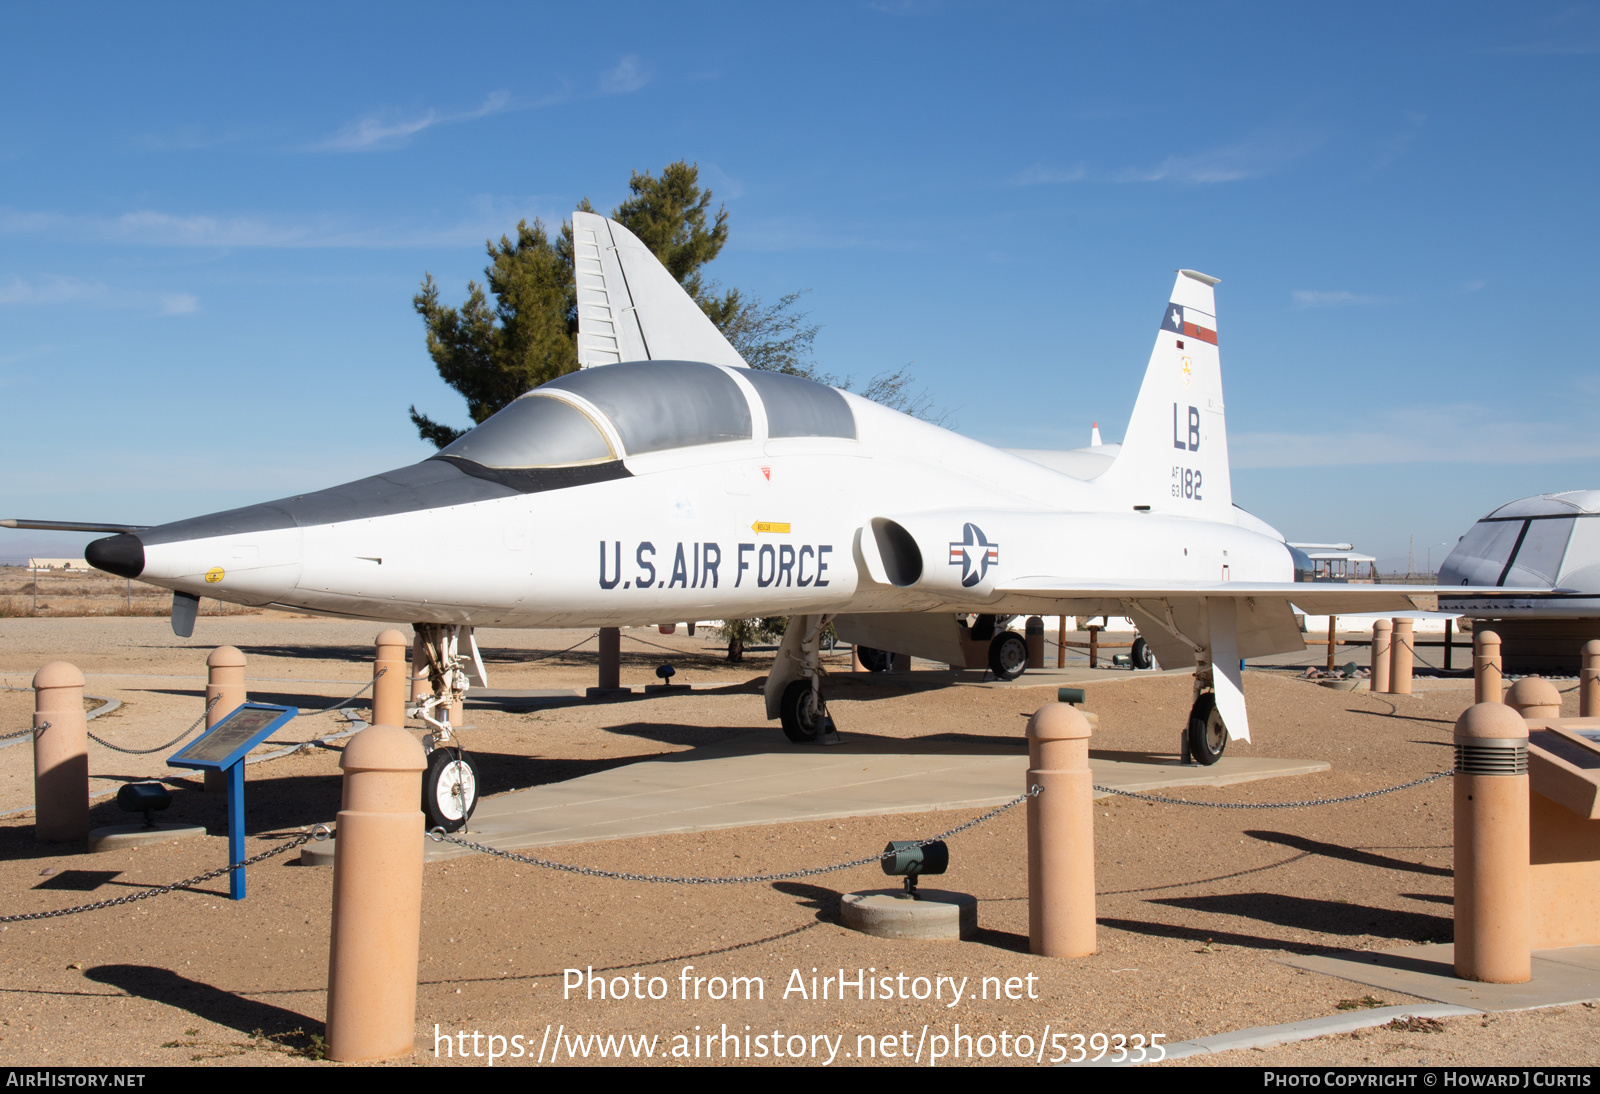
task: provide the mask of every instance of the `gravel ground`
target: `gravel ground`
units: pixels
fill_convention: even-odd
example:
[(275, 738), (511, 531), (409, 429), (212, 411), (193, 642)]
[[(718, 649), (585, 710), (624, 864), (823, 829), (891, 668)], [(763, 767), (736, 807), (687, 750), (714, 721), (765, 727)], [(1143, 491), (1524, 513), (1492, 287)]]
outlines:
[[(729, 1064), (773, 1059), (773, 1033), (786, 1062), (901, 1063), (946, 1044), (962, 1054), (939, 1063), (1020, 1063), (1017, 1039), (1045, 1061), (1095, 1033), (1187, 1038), (1332, 1014), (1371, 988), (1278, 964), (1276, 956), (1388, 947), (1451, 938), (1450, 796), (1446, 781), (1360, 803), (1287, 811), (1212, 811), (1107, 798), (1095, 808), (1100, 953), (1076, 962), (1035, 957), (1028, 952), (1024, 812), (1017, 808), (951, 841), (952, 868), (937, 884), (979, 897), (981, 933), (968, 943), (923, 944), (872, 939), (837, 925), (839, 894), (886, 885), (876, 866), (776, 884), (684, 887), (615, 882), (476, 857), (427, 866), (415, 1064), (484, 1063), (491, 1044), (530, 1062), (557, 1037), (585, 1063), (633, 1063), (633, 1047), (653, 1043), (653, 1060)], [(293, 865), (291, 854), (252, 868), (249, 899), (232, 903), (218, 881), (106, 911), (0, 926), (0, 1064), (309, 1064), (324, 1015), (331, 870)], [(43, 661), (69, 659), (90, 674), (88, 691), (124, 702), (90, 728), (136, 748), (165, 742), (201, 713), (205, 653), (225, 642), (246, 652), (253, 697), (319, 708), (348, 696), (368, 680), (374, 625), (267, 615), (203, 620), (197, 640), (174, 639), (163, 619), (0, 619), (0, 684), (20, 688)], [(684, 681), (718, 686), (681, 695), (523, 714), (471, 709), (465, 741), (481, 760), (486, 793), (498, 793), (737, 738), (790, 748), (763, 717), (759, 687), (771, 650), (729, 667), (705, 632), (692, 639), (624, 631), (624, 684), (652, 682), (654, 665), (671, 659)], [(1329, 760), (1327, 773), (1176, 794), (1190, 799), (1267, 802), (1344, 795), (1399, 783), (1449, 766), (1451, 724), (1472, 697), (1467, 681), (1432, 681), (1410, 698), (1326, 690), (1276, 670), (1246, 673), (1255, 740), (1240, 753)], [(98, 855), (34, 843), (28, 812), (0, 818), (0, 914), (42, 911), (136, 892), (218, 866), (225, 858), (224, 801), (182, 778), (168, 819), (206, 825), (215, 836)], [(557, 860), (658, 874), (744, 874), (824, 865), (873, 853), (888, 839), (934, 835), (975, 814), (937, 813), (747, 828), (560, 847)], [(1445, 1022), (1442, 1032), (1376, 1031), (1181, 1064), (1600, 1064), (1600, 1011), (1582, 1006)], [(1051, 688), (849, 681), (830, 692), (830, 710), (846, 735), (1023, 743), (1026, 717), (1055, 696)], [(337, 744), (249, 768), (251, 854), (336, 814), (339, 795)], [(1109, 755), (1171, 754), (1189, 699), (1184, 677), (1088, 685), (1089, 705), (1103, 719), (1094, 746)], [(491, 685), (508, 688), (583, 687), (594, 680), (594, 643), (551, 657), (587, 633), (491, 632), (484, 636)], [(124, 756), (90, 745), (95, 788), (167, 772), (159, 758)], [(31, 800), (31, 749), (0, 749), (0, 809), (25, 809)], [(567, 969), (591, 970), (630, 998), (566, 997)], [(27, 725), (31, 695), (0, 690), (0, 733)], [(709, 998), (734, 976), (761, 978), (761, 999)], [(284, 738), (302, 740), (340, 728), (331, 715), (302, 718)], [(858, 969), (894, 997), (857, 999)], [(94, 807), (94, 824), (121, 821), (108, 797)], [(641, 1036), (616, 1057), (603, 1037)], [(900, 998), (935, 985), (938, 998)]]

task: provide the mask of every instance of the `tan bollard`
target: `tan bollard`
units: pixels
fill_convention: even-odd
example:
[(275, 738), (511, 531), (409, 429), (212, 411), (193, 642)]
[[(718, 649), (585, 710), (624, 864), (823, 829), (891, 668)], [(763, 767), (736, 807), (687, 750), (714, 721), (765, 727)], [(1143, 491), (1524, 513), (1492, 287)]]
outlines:
[(86, 715), (83, 704), (84, 678), (79, 668), (59, 660), (42, 666), (32, 679), (35, 692), (34, 729), (46, 724), (51, 727), (36, 735), (34, 745), (35, 838), (42, 842), (63, 842), (87, 840), (89, 829), (89, 811)]
[(1585, 643), (1583, 648), (1579, 692), (1579, 717), (1600, 717), (1600, 640), (1592, 640)]
[(1058, 634), (1056, 664), (1057, 669), (1065, 668), (1066, 646), (1066, 615), (1058, 616)]
[[(229, 645), (215, 648), (207, 658), (208, 682), (206, 693), (207, 710), (205, 724), (207, 731), (248, 700), (244, 679), (245, 656), (236, 648)], [(226, 793), (228, 789), (228, 777), (224, 771), (206, 770), (204, 774), (204, 791)], [(211, 705), (213, 699), (217, 699), (215, 705)]]
[(419, 806), (426, 757), (420, 744), (402, 728), (379, 724), (357, 733), (344, 750), (340, 765), (344, 772), (342, 808), (337, 817), (337, 851), (334, 868), (327, 1018), (329, 1057), (340, 1062), (375, 1060), (412, 1054), (415, 1018), (422, 894), (424, 818)]
[(866, 671), (864, 666), (861, 661), (859, 653), (859, 646), (852, 644), (851, 651), (852, 649), (851, 673), (860, 673)]
[(1042, 669), (1044, 665), (1044, 627), (1042, 617), (1032, 616), (1026, 620), (1024, 636), (1027, 648), (1027, 658), (1026, 667), (1030, 669)]
[(1389, 692), (1391, 661), (1390, 657), (1392, 625), (1391, 620), (1378, 620), (1374, 623), (1370, 662), (1370, 670), (1371, 674), (1370, 691), (1377, 693), (1385, 693)]
[(1092, 727), (1084, 714), (1069, 704), (1055, 702), (1040, 709), (1028, 723), (1029, 765), (1025, 786), (1041, 785), (1043, 792), (1027, 801), (1029, 881), (1029, 932), (1031, 953), (1054, 957), (1082, 957), (1097, 951), (1095, 904), (1092, 776), (1087, 758)]
[(599, 668), (597, 685), (600, 690), (614, 690), (620, 688), (620, 627), (605, 627), (599, 629)]
[(1455, 925), (1454, 964), (1457, 977), (1493, 983), (1524, 983), (1531, 979), (1532, 910), (1531, 906), (1530, 819), (1526, 722), (1513, 709), (1496, 701), (1470, 706), (1455, 723), (1456, 769), (1454, 777), (1454, 891)]
[(1501, 642), (1499, 636), (1493, 631), (1475, 628), (1473, 639), (1474, 652), (1473, 661), (1475, 684), (1475, 703), (1493, 702), (1498, 703), (1503, 701)]
[(1526, 677), (1512, 684), (1505, 694), (1504, 702), (1525, 719), (1544, 718), (1559, 718), (1561, 714), (1561, 694), (1554, 684), (1547, 680), (1537, 677)]
[(1390, 653), (1389, 694), (1412, 695), (1412, 679), (1414, 648), (1414, 621), (1408, 618), (1393, 619), (1393, 636)]
[(405, 725), (405, 708), (409, 659), (407, 655), (407, 640), (402, 632), (389, 628), (377, 635), (371, 718), (371, 724), (401, 726)]

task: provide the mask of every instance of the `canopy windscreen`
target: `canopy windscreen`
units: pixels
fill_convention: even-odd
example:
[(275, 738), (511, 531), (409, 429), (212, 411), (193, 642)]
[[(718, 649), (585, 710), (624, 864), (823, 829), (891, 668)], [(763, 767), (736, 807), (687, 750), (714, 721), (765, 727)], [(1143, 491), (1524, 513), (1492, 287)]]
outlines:
[(616, 458), (597, 426), (581, 411), (566, 402), (532, 393), (517, 399), (440, 451), (440, 455), (460, 457), (490, 468), (509, 469), (561, 466), (602, 461)]
[(722, 370), (710, 364), (679, 361), (639, 361), (591, 367), (557, 378), (541, 388), (565, 390), (588, 400), (611, 420), (629, 455), (752, 438), (752, 421), (749, 407), (739, 386)]

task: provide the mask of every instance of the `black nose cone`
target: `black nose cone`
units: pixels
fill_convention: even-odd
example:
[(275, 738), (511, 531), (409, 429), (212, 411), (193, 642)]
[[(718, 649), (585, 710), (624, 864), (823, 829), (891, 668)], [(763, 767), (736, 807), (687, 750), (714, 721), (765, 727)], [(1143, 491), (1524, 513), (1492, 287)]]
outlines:
[(145, 566), (144, 545), (135, 534), (124, 533), (93, 541), (85, 548), (85, 559), (93, 566), (107, 572), (128, 578), (138, 577)]

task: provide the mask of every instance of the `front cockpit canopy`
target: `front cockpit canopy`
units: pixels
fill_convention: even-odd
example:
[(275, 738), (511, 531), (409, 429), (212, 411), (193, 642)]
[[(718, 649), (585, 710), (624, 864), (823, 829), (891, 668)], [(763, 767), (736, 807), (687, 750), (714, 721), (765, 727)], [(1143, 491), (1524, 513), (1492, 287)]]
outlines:
[[(522, 396), (440, 451), (439, 455), (499, 470), (576, 466), (665, 450), (752, 439), (754, 414), (745, 390), (733, 379), (732, 370), (706, 363), (682, 361), (639, 361), (592, 367), (561, 376)], [(817, 437), (856, 438), (855, 420), (846, 399), (833, 388), (799, 377), (750, 369), (738, 371), (756, 392), (772, 438)], [(624, 449), (616, 452), (595, 415), (603, 416)]]
[(585, 412), (564, 401), (531, 393), (520, 397), (440, 451), (439, 455), (471, 461), (485, 467), (504, 469), (565, 466), (606, 461), (617, 458), (601, 430)]

